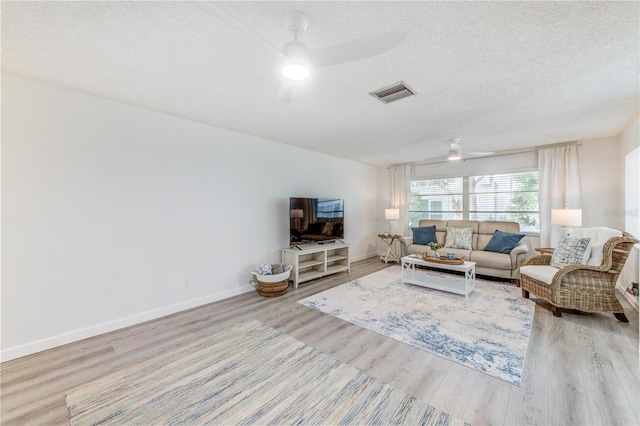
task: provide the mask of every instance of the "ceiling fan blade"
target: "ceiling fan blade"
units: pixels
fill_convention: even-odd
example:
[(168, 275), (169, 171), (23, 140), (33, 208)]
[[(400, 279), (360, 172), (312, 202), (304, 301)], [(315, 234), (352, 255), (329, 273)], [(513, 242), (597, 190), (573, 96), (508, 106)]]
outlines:
[(278, 95), (278, 99), (282, 102), (289, 103), (292, 101), (293, 93), (295, 87), (295, 83), (291, 81), (283, 81), (283, 82)]
[(312, 67), (316, 69), (325, 66), (373, 57), (386, 51), (397, 45), (409, 35), (409, 28), (401, 28), (395, 30), (354, 40), (325, 48), (306, 48), (309, 56)]
[(468, 156), (478, 157), (487, 156), (495, 154), (495, 152), (466, 152), (462, 154), (466, 154)]
[(252, 38), (266, 44), (284, 57), (287, 57), (282, 53), (281, 49), (273, 44), (268, 40), (252, 30), (226, 11), (211, 1), (189, 1), (190, 4), (208, 14), (235, 28), (251, 38)]
[(437, 163), (441, 163), (449, 161), (447, 156), (438, 156), (436, 157), (432, 157), (426, 158), (421, 161), (420, 161), (416, 164), (426, 164)]

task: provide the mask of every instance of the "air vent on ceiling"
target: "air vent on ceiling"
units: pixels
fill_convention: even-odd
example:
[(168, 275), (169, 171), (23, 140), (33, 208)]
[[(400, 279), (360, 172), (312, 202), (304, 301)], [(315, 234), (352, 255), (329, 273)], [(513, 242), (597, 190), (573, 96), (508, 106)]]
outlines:
[(386, 87), (385, 87), (370, 93), (370, 94), (384, 103), (388, 103), (411, 96), (416, 93), (411, 89), (402, 81)]

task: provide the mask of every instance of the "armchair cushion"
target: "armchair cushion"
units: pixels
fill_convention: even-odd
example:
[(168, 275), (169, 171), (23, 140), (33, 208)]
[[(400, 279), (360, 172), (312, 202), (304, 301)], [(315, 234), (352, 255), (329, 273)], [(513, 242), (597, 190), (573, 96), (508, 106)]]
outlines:
[(484, 248), (485, 251), (488, 251), (500, 253), (510, 253), (513, 249), (519, 242), (523, 237), (524, 239), (524, 234), (520, 234), (508, 233), (496, 230), (493, 236), (489, 242)]
[(549, 265), (526, 265), (520, 267), (520, 272), (521, 276), (524, 275), (549, 285), (552, 283), (553, 278), (559, 269)]
[(564, 235), (560, 240), (551, 258), (550, 265), (556, 268), (561, 268), (568, 265), (575, 264), (585, 264), (589, 255), (588, 251), (590, 247), (589, 244), (591, 238), (577, 238)]

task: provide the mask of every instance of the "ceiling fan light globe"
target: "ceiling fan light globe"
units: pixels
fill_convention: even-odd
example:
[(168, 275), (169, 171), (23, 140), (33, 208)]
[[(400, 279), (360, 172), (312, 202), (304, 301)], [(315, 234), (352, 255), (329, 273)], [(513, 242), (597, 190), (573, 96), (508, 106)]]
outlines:
[(460, 152), (452, 149), (451, 151), (450, 149), (448, 156), (448, 160), (451, 161), (459, 160), (461, 159)]
[(294, 81), (301, 81), (306, 79), (310, 76), (310, 72), (309, 68), (301, 64), (292, 63), (287, 65), (282, 68), (282, 74), (286, 79)]

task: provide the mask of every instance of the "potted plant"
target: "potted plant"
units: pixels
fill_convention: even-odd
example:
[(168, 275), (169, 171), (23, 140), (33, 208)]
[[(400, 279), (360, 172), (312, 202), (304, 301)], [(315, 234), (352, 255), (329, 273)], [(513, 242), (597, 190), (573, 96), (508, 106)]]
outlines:
[(436, 251), (444, 246), (436, 242), (430, 242), (432, 243), (428, 243), (428, 245), (433, 252), (433, 257), (438, 258), (439, 258), (438, 252)]

